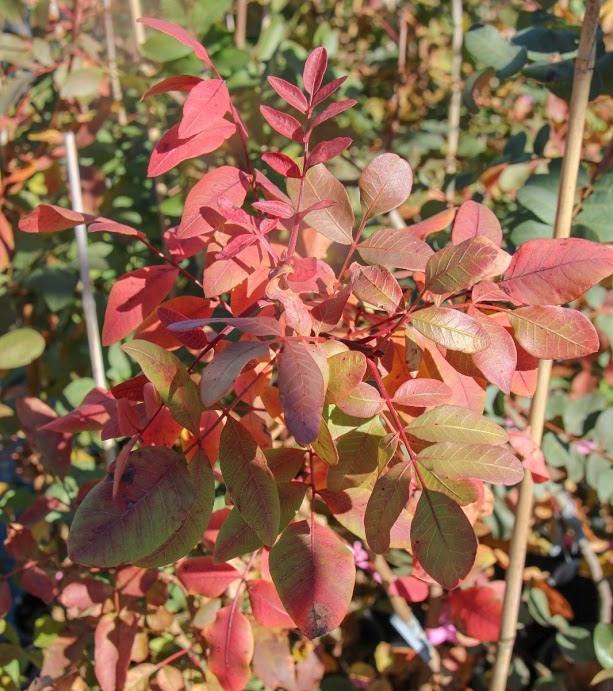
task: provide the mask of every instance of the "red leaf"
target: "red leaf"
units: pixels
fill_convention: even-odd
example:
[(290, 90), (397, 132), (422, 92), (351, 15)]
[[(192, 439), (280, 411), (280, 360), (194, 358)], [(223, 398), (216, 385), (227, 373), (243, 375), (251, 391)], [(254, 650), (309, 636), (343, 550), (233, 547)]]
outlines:
[(461, 204), (456, 215), (452, 230), (451, 238), (453, 246), (459, 244), (465, 240), (481, 235), (486, 237), (499, 247), (502, 242), (502, 231), (500, 223), (494, 213), (488, 207), (471, 200), (469, 200)]
[[(187, 196), (185, 203), (180, 225), (177, 232), (177, 237), (182, 240), (199, 236), (211, 231), (218, 225), (223, 224), (225, 219), (218, 204), (220, 198), (224, 197), (240, 208), (244, 202), (249, 185), (246, 175), (236, 167), (230, 166), (222, 166), (207, 173), (196, 183)], [(206, 208), (206, 218), (202, 211)]]
[(276, 218), (280, 218), (287, 219), (292, 218), (295, 212), (290, 205), (282, 201), (270, 200), (272, 201), (261, 201), (253, 203), (253, 207), (264, 213)]
[(301, 342), (288, 341), (278, 358), (278, 385), (287, 427), (298, 443), (304, 445), (312, 443), (318, 437), (324, 401), (324, 381), (321, 371), (308, 346)]
[(201, 297), (184, 295), (179, 297), (168, 300), (161, 304), (159, 308), (150, 314), (136, 332), (138, 338), (151, 341), (170, 350), (175, 350), (182, 344), (193, 349), (201, 349), (207, 344), (208, 340), (202, 330), (173, 334), (166, 328), (170, 324), (188, 319), (208, 316), (212, 311), (209, 301)]
[(173, 266), (162, 264), (142, 268), (124, 275), (113, 284), (108, 300), (102, 334), (102, 342), (106, 347), (120, 340), (132, 332), (162, 301), (172, 288), (178, 274), (178, 269)]
[(322, 102), (340, 88), (340, 87), (346, 80), (348, 76), (344, 76), (333, 80), (329, 82), (320, 88), (318, 92), (313, 96), (312, 103), (313, 108)]
[(405, 229), (390, 229), (384, 228), (374, 233), (357, 247), (358, 251), (364, 260), (370, 264), (378, 264), (389, 267), (394, 267), (411, 271), (425, 271), (428, 260), (433, 254), (433, 250), (424, 242), (411, 236)]
[(262, 155), (262, 160), (266, 163), (276, 172), (286, 177), (296, 178), (300, 178), (302, 174), (299, 168), (293, 160), (288, 156), (282, 153), (274, 152), (269, 152)]
[(112, 597), (113, 593), (113, 589), (111, 585), (102, 581), (92, 578), (86, 577), (64, 586), (58, 599), (63, 606), (69, 608), (69, 607), (76, 608), (82, 611), (97, 604), (101, 604), (107, 599)]
[(49, 574), (38, 565), (34, 564), (24, 570), (19, 577), (19, 583), (22, 589), (38, 598), (48, 605), (53, 601), (56, 595), (56, 583)]
[(305, 63), (303, 73), (303, 82), (306, 91), (312, 96), (317, 92), (321, 84), (327, 68), (327, 53), (326, 49), (322, 47), (318, 47), (311, 52)]
[(352, 142), (352, 139), (348, 137), (338, 137), (333, 139), (320, 142), (315, 146), (308, 158), (308, 167), (316, 165), (319, 163), (324, 163), (333, 158), (349, 147)]
[(149, 381), (144, 374), (139, 374), (111, 388), (111, 393), (115, 399), (127, 398), (128, 400), (136, 402), (144, 400), (144, 387)]
[(275, 109), (268, 106), (262, 105), (260, 109), (261, 114), (272, 128), (279, 133), (297, 142), (302, 142), (304, 137), (304, 133), (298, 120), (292, 116)]
[(456, 214), (456, 209), (452, 207), (436, 214), (408, 227), (405, 229), (413, 235), (416, 239), (423, 240), (430, 235), (441, 231), (448, 227)]
[(467, 312), (469, 316), (473, 317), (490, 339), (489, 346), (483, 350), (471, 355), (471, 359), (487, 380), (497, 386), (506, 394), (510, 393), (512, 380), (517, 364), (517, 351), (513, 339), (505, 328), (493, 317), (487, 317), (471, 306)]
[(71, 436), (63, 432), (53, 431), (43, 426), (58, 419), (57, 414), (45, 403), (35, 397), (27, 397), (16, 401), (16, 411), (23, 430), (30, 445), (39, 452), (45, 470), (54, 475), (65, 476), (69, 470), (71, 463)]
[(88, 230), (90, 233), (99, 232), (109, 232), (120, 235), (143, 238), (145, 237), (144, 233), (135, 229), (130, 226), (113, 221), (104, 219), (99, 219), (90, 224)]
[(138, 21), (172, 37), (193, 50), (196, 56), (207, 64), (212, 67), (211, 61), (205, 48), (184, 29), (172, 23), (154, 18), (140, 17)]
[(396, 279), (389, 270), (382, 266), (360, 266), (355, 263), (352, 267), (352, 291), (361, 301), (378, 309), (383, 309), (390, 317), (394, 314), (401, 304), (403, 297), (403, 292)]
[(396, 391), (392, 399), (395, 403), (411, 407), (426, 407), (435, 406), (448, 403), (451, 396), (451, 389), (444, 382), (434, 379), (419, 378), (409, 380), (400, 385)]
[(192, 594), (197, 594), (213, 598), (221, 596), (230, 584), (239, 579), (241, 575), (236, 569), (228, 564), (215, 564), (210, 556), (187, 558), (179, 564), (176, 571), (177, 576), (185, 588)]
[(145, 92), (141, 98), (143, 100), (154, 94), (170, 92), (171, 91), (189, 91), (203, 80), (199, 77), (191, 75), (174, 75), (161, 80), (161, 81), (151, 87)]
[(324, 299), (313, 308), (311, 314), (314, 331), (319, 332), (324, 328), (327, 330), (332, 329), (340, 320), (350, 295), (350, 288), (344, 288), (336, 294)]
[(257, 336), (283, 336), (283, 331), (279, 322), (275, 319), (271, 317), (239, 317), (235, 318), (231, 317), (226, 318), (220, 317), (184, 321), (176, 323), (169, 327), (171, 331), (175, 332), (180, 331), (185, 331), (211, 324), (223, 324), (237, 329), (245, 333)]
[(212, 671), (225, 691), (242, 691), (245, 687), (251, 676), (249, 665), (253, 656), (254, 646), (253, 634), (249, 622), (245, 616), (235, 605), (229, 605), (218, 610), (214, 623), (206, 628), (203, 632), (209, 646), (208, 668)]
[(83, 431), (90, 431), (99, 429), (107, 422), (109, 415), (115, 408), (115, 403), (111, 393), (95, 388), (88, 393), (81, 404), (74, 410), (45, 424), (45, 428), (57, 432), (77, 433)]
[(185, 160), (203, 155), (216, 150), (230, 137), (236, 132), (236, 125), (222, 119), (206, 130), (188, 138), (179, 138), (179, 131), (180, 123), (175, 125), (168, 130), (157, 143), (151, 156), (147, 172), (148, 178), (163, 174)]
[(512, 298), (526, 305), (560, 305), (576, 299), (592, 286), (610, 275), (613, 271), (613, 248), (579, 238), (560, 238), (556, 239), (535, 239), (524, 243), (513, 256), (511, 263), (498, 287)]
[(109, 613), (102, 616), (96, 625), (95, 636), (94, 670), (102, 691), (113, 691), (124, 688), (126, 680), (132, 646), (138, 627), (137, 619), (132, 611), (118, 616), (114, 613)]
[(230, 95), (224, 82), (220, 79), (203, 80), (191, 89), (183, 107), (183, 115), (178, 128), (178, 136), (183, 140), (206, 130), (210, 130), (211, 126), (217, 123), (230, 108)]
[(389, 595), (397, 595), (405, 599), (410, 602), (423, 602), (429, 596), (429, 588), (427, 583), (412, 576), (396, 578), (391, 584), (389, 590)]
[(78, 224), (91, 222), (99, 218), (93, 215), (80, 213), (54, 205), (42, 204), (35, 208), (32, 212), (21, 219), (18, 224), (21, 231), (31, 233), (44, 233), (62, 231), (73, 227)]
[(215, 255), (216, 259), (225, 260), (231, 259), (236, 256), (247, 247), (258, 242), (258, 238), (255, 234), (246, 233), (237, 235), (233, 238), (230, 241), (222, 250)]
[(247, 588), (249, 595), (253, 616), (260, 625), (267, 627), (275, 627), (294, 628), (295, 624), (285, 610), (273, 583), (263, 579), (247, 581)]
[(306, 113), (308, 109), (308, 103), (302, 91), (296, 86), (280, 78), (269, 76), (268, 81), (271, 86), (282, 99), (302, 113)]
[(324, 635), (340, 625), (346, 614), (352, 597), (356, 573), (353, 555), (345, 544), (333, 531), (313, 521), (311, 527), (307, 521), (301, 521), (288, 526), (270, 552), (270, 569), (271, 575), (285, 609), (303, 634), (309, 638), (315, 638)]
[(358, 103), (356, 99), (347, 99), (332, 103), (328, 106), (320, 113), (315, 117), (310, 126), (310, 130), (312, 130), (326, 121), (349, 109)]
[(453, 591), (449, 596), (449, 600), (451, 611), (451, 617), (455, 620), (466, 635), (484, 642), (495, 642), (498, 638), (502, 613), (502, 603), (504, 591), (504, 581), (495, 581), (486, 586), (477, 586)]

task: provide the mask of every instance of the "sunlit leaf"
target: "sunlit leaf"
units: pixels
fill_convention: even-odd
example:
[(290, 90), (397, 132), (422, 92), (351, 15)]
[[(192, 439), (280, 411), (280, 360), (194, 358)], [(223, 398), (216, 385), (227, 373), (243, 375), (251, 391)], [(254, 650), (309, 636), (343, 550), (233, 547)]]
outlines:
[(416, 311), (411, 317), (411, 325), (429, 339), (449, 349), (466, 353), (475, 353), (481, 351), (489, 345), (489, 337), (476, 320), (456, 309), (444, 307), (429, 307)]
[(374, 552), (381, 554), (387, 551), (390, 545), (390, 531), (409, 499), (409, 489), (411, 481), (411, 463), (403, 462), (393, 466), (380, 475), (372, 490), (372, 494), (368, 502), (364, 519), (366, 537), (369, 545)]
[(441, 405), (421, 415), (406, 426), (412, 435), (429, 442), (450, 442), (500, 445), (508, 442), (508, 436), (506, 431), (495, 423), (472, 411), (459, 406), (449, 405)]
[(373, 159), (362, 172), (358, 183), (360, 190), (362, 206), (364, 216), (368, 218), (380, 214), (385, 213), (397, 207), (405, 201), (411, 192), (413, 180), (413, 173), (410, 165), (396, 154), (392, 153), (384, 153)]

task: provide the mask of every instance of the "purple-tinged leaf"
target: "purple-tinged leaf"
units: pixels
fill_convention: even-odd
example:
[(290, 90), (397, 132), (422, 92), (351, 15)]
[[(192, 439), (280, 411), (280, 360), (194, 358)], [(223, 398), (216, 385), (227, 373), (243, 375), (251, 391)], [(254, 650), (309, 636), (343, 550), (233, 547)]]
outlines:
[(177, 332), (188, 331), (192, 329), (213, 324), (223, 324), (229, 327), (235, 328), (245, 333), (257, 336), (275, 336), (279, 337), (284, 335), (281, 325), (277, 320), (271, 317), (260, 317), (231, 317), (207, 318), (183, 321), (175, 323), (168, 327), (170, 331)]
[(369, 218), (376, 215), (386, 213), (402, 204), (408, 197), (412, 188), (413, 178), (413, 173), (409, 164), (397, 155), (392, 153), (386, 153), (378, 156), (369, 163), (360, 177), (359, 184), (362, 206), (365, 218)]
[(341, 87), (346, 80), (348, 76), (343, 76), (333, 80), (322, 86), (312, 99), (312, 106), (315, 107), (321, 103)]
[(290, 157), (282, 153), (276, 152), (267, 152), (262, 155), (262, 160), (266, 163), (276, 172), (285, 177), (292, 178), (301, 178), (302, 174), (299, 167), (297, 165)]
[(429, 407), (444, 404), (450, 399), (452, 393), (450, 387), (442, 381), (435, 379), (418, 378), (409, 380), (401, 384), (394, 394), (392, 401), (400, 405), (412, 407)]
[(303, 73), (303, 82), (305, 90), (312, 96), (319, 90), (326, 71), (328, 62), (326, 49), (322, 47), (318, 47), (312, 51), (305, 62)]
[(402, 290), (396, 279), (389, 270), (382, 266), (369, 266), (363, 267), (355, 264), (351, 266), (352, 276), (352, 291), (359, 300), (377, 309), (383, 309), (390, 317), (397, 311), (403, 300)]

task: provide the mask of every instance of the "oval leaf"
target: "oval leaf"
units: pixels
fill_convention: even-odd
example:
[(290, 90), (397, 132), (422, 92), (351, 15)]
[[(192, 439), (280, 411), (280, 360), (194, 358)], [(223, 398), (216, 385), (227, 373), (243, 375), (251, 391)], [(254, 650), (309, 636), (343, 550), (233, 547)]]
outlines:
[(376, 232), (357, 246), (358, 252), (367, 263), (380, 265), (413, 271), (425, 271), (428, 261), (433, 254), (433, 250), (424, 242), (414, 237), (405, 230), (383, 229)]
[(270, 572), (280, 598), (287, 612), (303, 634), (311, 639), (324, 635), (339, 626), (346, 614), (352, 597), (356, 573), (353, 555), (339, 537), (328, 528), (314, 522), (310, 527), (308, 521), (301, 521), (288, 526), (270, 552)]
[(232, 566), (228, 564), (215, 564), (211, 556), (204, 556), (190, 558), (182, 561), (177, 568), (176, 573), (178, 578), (190, 594), (196, 594), (212, 598), (221, 596), (230, 584), (241, 578), (241, 574)]
[(29, 328), (18, 328), (0, 336), (0, 370), (7, 370), (28, 365), (39, 357), (44, 352), (45, 346), (45, 341), (42, 335), (33, 329)]
[(379, 155), (369, 163), (362, 173), (359, 180), (359, 186), (363, 211), (366, 218), (387, 212), (397, 207), (405, 201), (411, 192), (413, 180), (413, 174), (410, 164), (395, 154), (389, 153)]
[(364, 267), (354, 264), (352, 268), (352, 291), (361, 301), (378, 309), (382, 309), (391, 317), (399, 307), (403, 299), (402, 290), (396, 279), (389, 270), (382, 266), (370, 266)]
[(411, 542), (414, 555), (427, 573), (446, 589), (453, 589), (468, 574), (474, 563), (477, 547), (477, 541), (473, 528), (459, 505), (444, 494), (427, 490), (421, 493), (411, 527)]
[(390, 532), (408, 502), (411, 479), (411, 462), (396, 464), (383, 473), (378, 479), (373, 488), (372, 494), (368, 502), (364, 518), (366, 538), (370, 547), (375, 553), (382, 554), (390, 548)]
[(488, 207), (472, 200), (469, 200), (462, 203), (457, 212), (454, 222), (451, 235), (451, 240), (453, 245), (457, 245), (470, 238), (478, 236), (483, 236), (499, 247), (502, 242), (502, 229), (500, 223), (494, 213)]
[(234, 605), (229, 605), (218, 610), (214, 623), (206, 628), (203, 633), (209, 646), (208, 667), (215, 675), (223, 689), (230, 691), (239, 691), (244, 689), (251, 676), (250, 663), (253, 656), (254, 646), (253, 633), (249, 622), (245, 615)]
[(445, 404), (450, 398), (452, 393), (450, 388), (444, 382), (434, 379), (419, 378), (404, 382), (396, 391), (392, 400), (398, 404), (413, 407), (427, 407)]
[(407, 426), (407, 430), (417, 438), (432, 442), (458, 442), (499, 445), (508, 442), (508, 435), (503, 428), (479, 414), (460, 406), (448, 405), (441, 405), (419, 416)]
[(489, 338), (476, 320), (456, 309), (443, 307), (429, 307), (415, 312), (411, 318), (411, 323), (418, 331), (431, 340), (451, 350), (467, 353), (475, 353), (481, 351), (489, 345)]

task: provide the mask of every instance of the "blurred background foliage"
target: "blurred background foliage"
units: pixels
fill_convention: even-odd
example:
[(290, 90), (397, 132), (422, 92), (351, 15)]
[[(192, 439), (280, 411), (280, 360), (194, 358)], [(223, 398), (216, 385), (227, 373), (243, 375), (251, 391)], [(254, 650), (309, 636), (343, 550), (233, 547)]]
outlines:
[[(357, 99), (360, 105), (338, 118), (341, 133), (354, 137), (350, 149), (331, 166), (359, 207), (355, 186), (360, 172), (373, 156), (387, 149), (405, 157), (415, 170), (415, 187), (395, 221), (411, 224), (471, 197), (490, 205), (501, 220), (510, 251), (532, 238), (552, 236), (573, 66), (584, 5), (580, 0), (508, 2), (465, 0), (461, 3), (461, 80), (452, 78), (453, 3), (421, 0), (409, 4), (392, 0), (237, 0), (142, 0), (142, 14), (180, 23), (201, 40), (228, 85), (250, 132), (249, 154), (255, 160), (270, 147), (298, 157), (298, 145), (285, 143), (262, 121), (257, 104), (281, 105), (265, 80), (272, 74), (294, 81), (310, 49), (322, 45), (328, 50), (332, 76), (349, 75), (340, 97)], [(183, 94), (166, 94), (141, 101), (142, 94), (159, 79), (174, 74), (200, 74), (201, 64), (188, 49), (167, 36), (135, 27), (129, 0), (0, 0), (0, 511), (8, 533), (38, 496), (59, 507), (32, 528), (40, 551), (53, 565), (63, 554), (70, 504), (84, 480), (99, 477), (101, 444), (96, 434), (80, 433), (73, 454), (73, 470), (62, 482), (48, 474), (20, 429), (14, 403), (25, 395), (40, 396), (61, 414), (77, 406), (93, 386), (81, 302), (74, 236), (14, 233), (18, 219), (42, 201), (69, 206), (62, 134), (74, 130), (79, 148), (85, 209), (143, 229), (153, 244), (162, 247), (162, 231), (178, 222), (187, 192), (204, 171), (220, 163), (240, 161), (240, 150), (231, 147), (189, 162), (153, 181), (145, 176), (152, 145), (178, 117)], [(601, 667), (611, 668), (611, 628), (593, 630), (599, 616), (593, 576), (581, 550), (581, 538), (588, 541), (606, 578), (612, 575), (610, 500), (613, 495), (613, 364), (613, 300), (607, 284), (595, 287), (576, 305), (593, 319), (602, 340), (601, 352), (589, 358), (555, 367), (543, 449), (552, 480), (539, 486), (529, 550), (535, 585), (526, 591), (518, 647), (509, 688), (584, 688)], [(572, 235), (612, 243), (613, 182), (611, 146), (613, 1), (603, 6)], [(57, 641), (63, 626), (56, 603), (41, 584), (11, 582), (15, 600), (0, 632), (0, 687), (19, 688), (43, 665), (43, 650)], [(372, 649), (349, 632), (323, 655), (324, 688), (403, 688), (413, 659), (389, 647), (376, 625)], [(88, 248), (100, 320), (109, 290), (117, 277), (150, 261), (146, 248), (127, 239), (94, 234)], [(502, 577), (512, 522), (513, 490), (499, 488), (491, 514), (480, 528), (484, 563), (491, 577)], [(440, 645), (455, 688), (483, 688), (475, 681), (491, 660), (491, 649), (481, 643), (455, 640)], [(523, 426), (530, 399), (507, 400), (491, 387), (487, 413), (509, 425)], [(134, 367), (117, 345), (104, 350), (110, 385), (132, 376)], [(162, 660), (174, 639), (154, 628), (148, 632), (149, 660)], [(188, 614), (182, 592), (169, 586), (168, 600), (157, 606), (183, 620)], [(366, 583), (356, 593), (356, 611), (386, 609)], [(455, 148), (448, 128), (454, 95), (459, 107), (459, 142)], [(6, 573), (17, 567), (9, 542), (2, 556)], [(396, 576), (407, 572), (407, 562), (401, 552), (393, 556)], [(432, 237), (435, 248), (445, 244), (444, 233)], [(86, 683), (96, 685), (89, 664)], [(250, 688), (262, 688), (266, 680), (254, 680)], [(194, 290), (179, 284), (176, 295)]]

